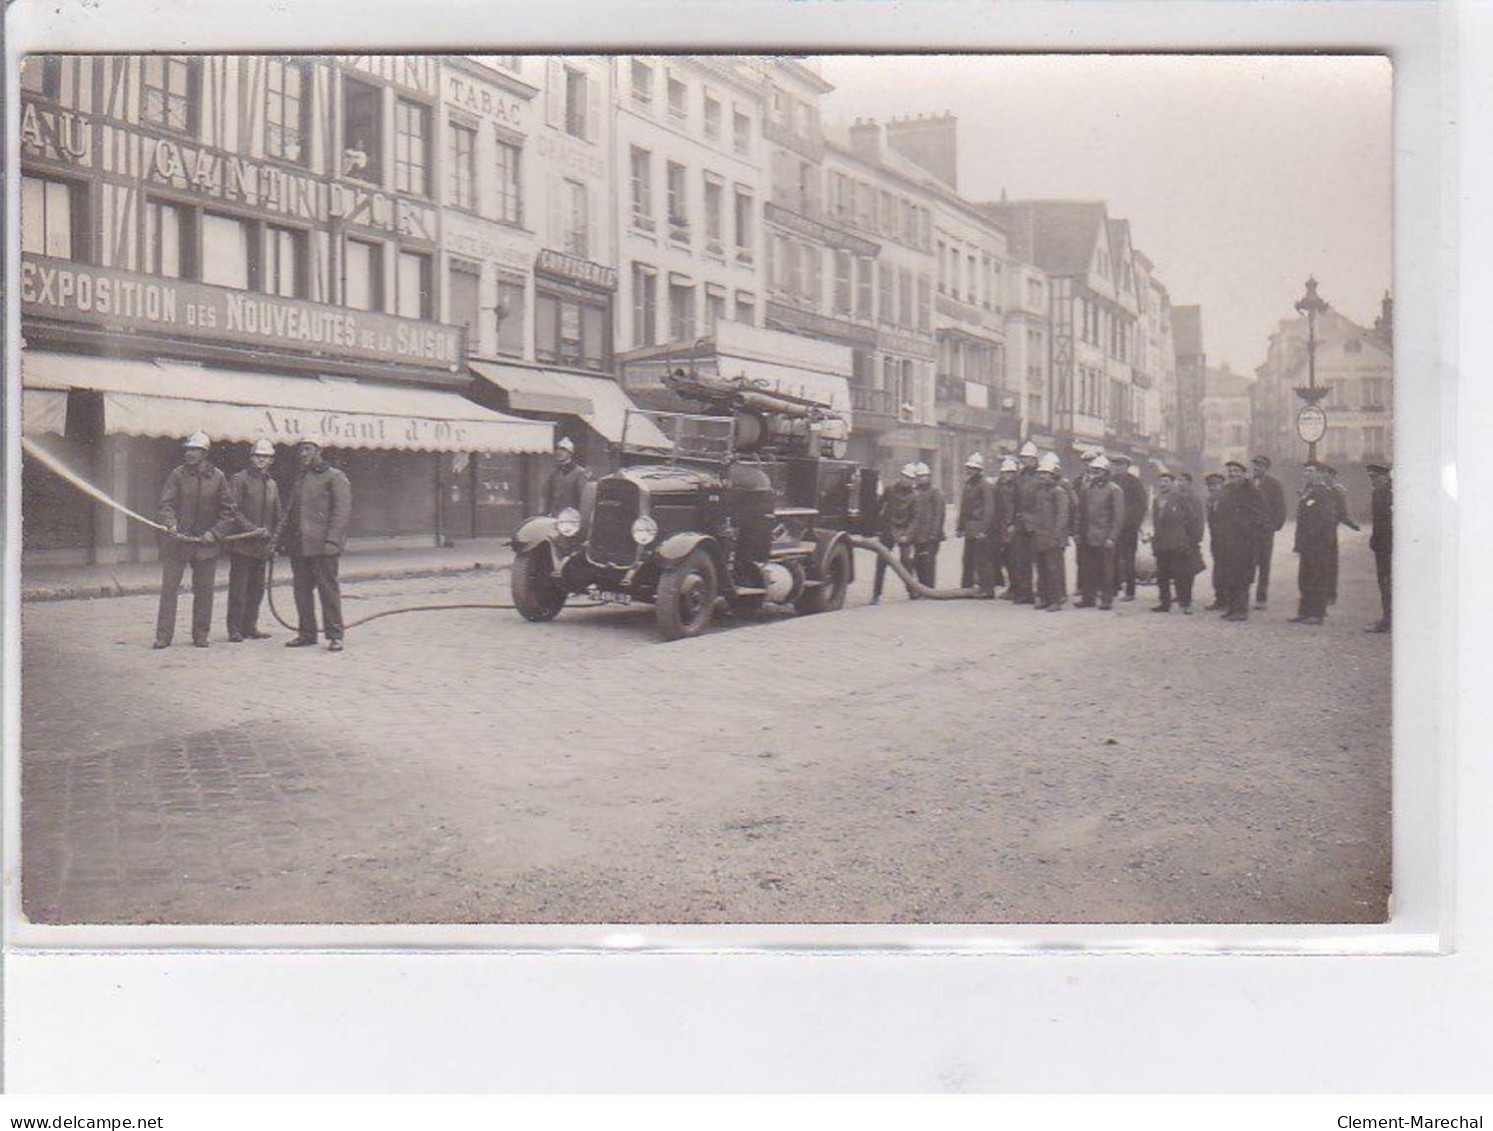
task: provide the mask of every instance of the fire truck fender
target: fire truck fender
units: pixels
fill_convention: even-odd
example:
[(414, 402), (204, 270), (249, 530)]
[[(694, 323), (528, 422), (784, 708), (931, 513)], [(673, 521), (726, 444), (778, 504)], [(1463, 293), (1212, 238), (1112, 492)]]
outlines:
[(722, 585), (727, 584), (727, 573), (724, 552), (718, 540), (709, 534), (697, 532), (681, 532), (668, 537), (658, 548), (656, 555), (666, 563), (670, 564), (681, 561), (697, 548), (703, 548), (709, 553), (717, 568)]
[(548, 544), (552, 547), (560, 537), (556, 525), (556, 519), (549, 516), (535, 516), (524, 521), (511, 538), (511, 548), (518, 554), (534, 549), (543, 544)]
[(854, 548), (849, 532), (840, 530), (829, 530), (819, 529), (813, 533), (817, 546), (813, 559), (815, 576), (822, 576), (832, 553), (836, 552), (838, 547), (843, 546), (849, 562), (849, 574), (846, 582), (853, 582), (855, 578), (855, 561)]

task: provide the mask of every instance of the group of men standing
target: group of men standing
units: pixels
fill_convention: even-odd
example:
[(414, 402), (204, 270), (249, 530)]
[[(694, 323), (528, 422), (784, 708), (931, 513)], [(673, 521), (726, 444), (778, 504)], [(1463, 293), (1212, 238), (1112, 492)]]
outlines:
[[(1160, 470), (1152, 499), (1128, 455), (1084, 450), (1084, 470), (1071, 480), (1064, 476), (1058, 456), (1028, 442), (1016, 457), (1003, 457), (995, 480), (986, 477), (984, 456), (977, 452), (966, 461), (954, 532), (964, 540), (961, 585), (988, 599), (1003, 585), (1002, 599), (1056, 613), (1068, 603), (1065, 550), (1070, 539), (1076, 549), (1076, 607), (1105, 610), (1136, 597), (1136, 556), (1142, 525), (1149, 508), (1160, 601), (1152, 611), (1192, 613), (1193, 579), (1207, 568), (1201, 548), (1206, 533), (1211, 553), (1215, 599), (1209, 608), (1231, 621), (1249, 620), (1251, 587), (1256, 610), (1267, 608), (1275, 537), (1288, 519), (1287, 497), (1266, 456), (1227, 461), (1224, 472), (1206, 476), (1207, 497), (1196, 495), (1191, 473)], [(1291, 623), (1321, 625), (1336, 596), (1339, 524), (1359, 529), (1348, 513), (1347, 493), (1330, 466), (1310, 460), (1298, 504), (1295, 551), (1299, 556), (1301, 605)], [(934, 586), (943, 501), (925, 465), (908, 465), (884, 497), (880, 541), (899, 548), (923, 585)], [(1374, 485), (1374, 533), (1370, 543), (1378, 570), (1384, 616), (1370, 631), (1389, 632), (1392, 499), (1389, 468), (1369, 465)], [(879, 561), (872, 601), (881, 596), (886, 565)]]
[(153, 648), (169, 648), (174, 636), (178, 591), (188, 565), (193, 573), (192, 644), (208, 648), (218, 559), (226, 548), (229, 557), (228, 638), (232, 643), (269, 638), (257, 625), (270, 560), (277, 551), (289, 554), (298, 620), (297, 634), (286, 646), (308, 647), (318, 643), (316, 601), (319, 596), (329, 651), (342, 651), (344, 634), (338, 569), (351, 511), (351, 487), (346, 475), (323, 460), (321, 436), (308, 436), (296, 444), (297, 475), (285, 501), (270, 471), (275, 452), (272, 442), (262, 437), (251, 448), (248, 466), (229, 477), (209, 460), (210, 438), (199, 430), (184, 442), (182, 463), (169, 472), (159, 498), (156, 520), (163, 529), (160, 547), (162, 583)]

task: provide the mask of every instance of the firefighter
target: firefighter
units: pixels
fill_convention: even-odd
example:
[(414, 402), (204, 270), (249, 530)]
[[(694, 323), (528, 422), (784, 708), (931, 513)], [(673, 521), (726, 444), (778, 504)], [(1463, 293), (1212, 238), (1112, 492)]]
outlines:
[(1011, 553), (1013, 524), (1016, 511), (1016, 485), (1020, 465), (1013, 456), (1004, 456), (1001, 462), (995, 485), (996, 513), (992, 536), (993, 564), (993, 580), (996, 586), (1007, 586), (1007, 591), (1001, 599), (1010, 599), (1010, 586), (1014, 577), (1014, 572), (1011, 566)]
[(1038, 469), (1039, 482), (1034, 506), (1032, 540), (1039, 580), (1039, 599), (1036, 607), (1051, 612), (1059, 612), (1066, 601), (1064, 550), (1071, 531), (1071, 520), (1068, 488), (1062, 481), (1060, 463), (1055, 453), (1048, 452), (1043, 455)]
[(1115, 453), (1110, 458), (1116, 480), (1122, 492), (1125, 512), (1115, 552), (1115, 586), (1124, 588), (1123, 601), (1134, 601), (1136, 596), (1136, 562), (1139, 534), (1148, 506), (1148, 494), (1140, 478), (1140, 472), (1126, 453)]
[(338, 570), (351, 514), (352, 499), (350, 484), (345, 474), (324, 461), (321, 436), (308, 436), (297, 444), (298, 473), (287, 500), (282, 547), (290, 557), (298, 625), (297, 634), (286, 647), (305, 647), (317, 644), (316, 600), (319, 595), (328, 651), (343, 651), (343, 625)]
[(1340, 512), (1337, 496), (1327, 480), (1324, 465), (1309, 460), (1303, 468), (1304, 485), (1297, 507), (1295, 540), (1293, 549), (1299, 556), (1298, 588), (1300, 596), (1297, 616), (1290, 618), (1290, 623), (1323, 625), (1330, 600), (1333, 567), (1335, 563)]
[(1076, 550), (1079, 560), (1079, 588), (1081, 596), (1075, 607), (1090, 608), (1097, 607), (1102, 610), (1111, 610), (1115, 591), (1116, 548), (1126, 514), (1124, 496), (1120, 487), (1110, 480), (1110, 462), (1101, 453), (1088, 466), (1088, 471), (1078, 494), (1080, 514)]
[(1248, 479), (1246, 466), (1236, 459), (1224, 464), (1228, 477), (1220, 489), (1214, 514), (1216, 557), (1214, 568), (1215, 593), (1224, 607), (1224, 620), (1247, 621), (1249, 612), (1248, 594), (1259, 535), (1265, 524), (1263, 504), (1259, 493)]
[(1042, 483), (1038, 470), (1038, 449), (1032, 441), (1027, 441), (1019, 451), (1020, 469), (1016, 477), (1014, 491), (1015, 509), (1008, 524), (1008, 536), (1009, 588), (1006, 596), (1016, 604), (1030, 604), (1034, 603), (1033, 574), (1035, 559), (1032, 537), (1035, 525), (1036, 496)]
[(220, 540), (237, 526), (226, 477), (208, 458), (210, 438), (199, 429), (184, 442), (182, 462), (169, 473), (159, 496), (157, 520), (167, 530), (160, 543), (162, 582), (153, 648), (169, 648), (174, 635), (179, 588), (187, 566), (191, 565), (193, 598), (192, 642), (195, 647), (208, 648), (217, 562), (221, 549)]
[(956, 521), (956, 536), (963, 539), (961, 587), (976, 589), (980, 598), (993, 599), (995, 584), (993, 578), (994, 560), (992, 544), (998, 514), (994, 485), (984, 476), (985, 463), (981, 453), (975, 451), (965, 462), (966, 478), (962, 489)]
[(241, 536), (229, 542), (229, 583), (227, 620), (228, 640), (234, 643), (268, 638), (270, 634), (259, 631), (257, 620), (264, 593), (268, 561), (272, 552), (272, 532), (278, 528), (281, 512), (278, 485), (269, 473), (275, 454), (273, 442), (263, 436), (254, 443), (250, 455), (250, 466), (236, 473), (229, 481), (229, 494), (237, 513)]
[[(913, 463), (902, 466), (899, 479), (883, 494), (879, 525), (878, 539), (885, 548), (897, 548), (903, 565), (910, 570), (916, 570), (911, 540), (915, 499), (916, 470)], [(873, 584), (872, 605), (879, 602), (889, 566), (885, 559), (878, 554)], [(909, 597), (916, 596), (909, 586)]]
[(1252, 460), (1254, 484), (1260, 493), (1265, 512), (1266, 526), (1261, 532), (1255, 560), (1255, 608), (1264, 610), (1267, 606), (1275, 534), (1284, 527), (1287, 516), (1287, 507), (1283, 489), (1278, 479), (1270, 474), (1271, 462), (1267, 456), (1257, 455)]
[(564, 437), (556, 444), (554, 465), (546, 482), (544, 505), (545, 513), (553, 517), (568, 509), (580, 510), (583, 488), (590, 478), (586, 468), (576, 461), (574, 442), (568, 437)]
[[(1346, 486), (1339, 482), (1337, 468), (1322, 462), (1320, 466), (1320, 477), (1325, 486), (1332, 492), (1336, 506), (1335, 511), (1338, 524), (1347, 526), (1354, 531), (1360, 531), (1360, 526), (1352, 518), (1349, 512), (1349, 496)], [(1327, 592), (1327, 606), (1335, 605), (1337, 598), (1339, 567), (1338, 544), (1335, 532), (1329, 553)]]
[(931, 467), (922, 462), (915, 464), (916, 480), (913, 528), (911, 533), (918, 579), (925, 587), (936, 588), (937, 558), (940, 545), (943, 540), (946, 508), (942, 490), (933, 484)]
[(1386, 633), (1391, 631), (1392, 587), (1392, 536), (1393, 502), (1391, 469), (1387, 466), (1369, 463), (1366, 467), (1373, 487), (1371, 506), (1372, 524), (1369, 546), (1375, 557), (1377, 579), (1381, 597), (1382, 615), (1380, 621), (1365, 630), (1370, 632)]

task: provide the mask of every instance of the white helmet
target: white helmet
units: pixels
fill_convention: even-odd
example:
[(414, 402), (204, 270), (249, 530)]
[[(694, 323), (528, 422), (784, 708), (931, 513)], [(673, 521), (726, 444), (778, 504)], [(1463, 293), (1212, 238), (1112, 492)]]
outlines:
[(1019, 465), (1016, 459), (1010, 456), (1006, 456), (1001, 460), (1000, 469), (1001, 473), (1008, 472), (1015, 472), (1019, 470)]
[(932, 476), (932, 472), (930, 467), (925, 463), (920, 461), (915, 464), (916, 475), (920, 477)]
[(265, 437), (260, 437), (254, 444), (250, 451), (251, 456), (268, 456), (273, 457), (275, 454), (275, 449), (272, 441)]
[(1046, 472), (1060, 473), (1061, 469), (1060, 461), (1057, 455), (1052, 452), (1044, 452), (1039, 460), (1038, 470)]
[(195, 448), (206, 450), (210, 448), (211, 444), (209, 437), (204, 431), (198, 430), (191, 434), (184, 443), (184, 448)]
[(1029, 440), (1022, 447), (1019, 454), (1024, 457), (1037, 457), (1039, 453), (1038, 449), (1034, 442)]
[(575, 450), (575, 443), (568, 437), (562, 437), (556, 445), (556, 451), (566, 451), (573, 454)]
[(977, 451), (969, 456), (964, 465), (966, 468), (983, 470), (985, 466), (985, 462), (981, 453)]
[(1088, 464), (1091, 469), (1108, 471), (1110, 467), (1110, 461), (1101, 453), (1093, 458)]
[(908, 462), (903, 465), (900, 470), (901, 476), (908, 479), (915, 479), (918, 473), (916, 463)]

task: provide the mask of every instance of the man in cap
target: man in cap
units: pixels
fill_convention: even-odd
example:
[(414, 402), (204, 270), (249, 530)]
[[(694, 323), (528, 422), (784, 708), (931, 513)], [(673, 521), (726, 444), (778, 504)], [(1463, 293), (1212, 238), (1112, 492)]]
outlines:
[(545, 514), (556, 516), (566, 509), (580, 510), (583, 489), (589, 478), (589, 472), (575, 460), (575, 444), (569, 437), (562, 437), (556, 445), (554, 466), (545, 484)]
[(1038, 471), (1038, 449), (1030, 439), (1021, 448), (1019, 454), (1020, 469), (1015, 480), (1014, 494), (1015, 509), (1008, 525), (1008, 558), (1009, 586), (1007, 596), (1016, 604), (1030, 604), (1034, 603), (1033, 574), (1035, 555), (1033, 544), (1036, 501), (1042, 483)]
[(1096, 606), (1103, 610), (1111, 609), (1115, 591), (1116, 549), (1126, 515), (1125, 502), (1121, 487), (1110, 480), (1110, 462), (1101, 453), (1089, 463), (1087, 475), (1078, 493), (1079, 513), (1077, 548), (1080, 598), (1075, 607), (1092, 608)]
[[(1339, 481), (1337, 468), (1322, 462), (1321, 466), (1322, 480), (1332, 493), (1336, 504), (1337, 522), (1357, 532), (1361, 529), (1349, 514), (1349, 496), (1346, 486)], [(1335, 536), (1332, 542), (1328, 571), (1328, 588), (1327, 605), (1334, 605), (1337, 599), (1339, 567), (1338, 544)]]
[(1249, 612), (1248, 593), (1259, 535), (1265, 524), (1263, 505), (1260, 495), (1248, 478), (1247, 469), (1241, 461), (1231, 460), (1225, 464), (1227, 478), (1219, 492), (1214, 517), (1216, 556), (1214, 571), (1214, 591), (1225, 610), (1224, 620), (1247, 621)]
[(290, 647), (314, 646), (317, 642), (316, 597), (320, 598), (323, 625), (330, 651), (342, 651), (344, 631), (338, 574), (340, 557), (350, 519), (352, 500), (350, 483), (343, 472), (327, 463), (323, 457), (321, 436), (315, 435), (301, 439), (297, 445), (298, 474), (290, 492), (281, 543), (290, 557), (298, 622), (297, 636), (286, 645)]
[(1042, 456), (1038, 469), (1039, 483), (1034, 506), (1032, 540), (1038, 574), (1039, 598), (1038, 607), (1050, 612), (1060, 611), (1066, 600), (1064, 550), (1071, 531), (1070, 497), (1068, 488), (1061, 480), (1061, 465), (1055, 453), (1047, 452)]
[(1377, 579), (1381, 596), (1382, 614), (1381, 620), (1365, 631), (1384, 633), (1391, 631), (1392, 583), (1392, 535), (1393, 505), (1391, 469), (1386, 465), (1368, 464), (1366, 468), (1372, 484), (1371, 514), (1372, 524), (1369, 546), (1375, 557)]
[[(911, 541), (915, 503), (916, 468), (914, 464), (908, 463), (901, 468), (899, 479), (884, 492), (879, 520), (879, 540), (885, 548), (897, 547), (903, 566), (915, 571), (914, 553)], [(882, 594), (885, 577), (889, 567), (885, 559), (878, 554), (874, 576), (872, 603), (878, 603)], [(909, 597), (916, 596), (909, 587)]]
[(279, 525), (281, 510), (278, 486), (268, 472), (275, 456), (273, 443), (268, 438), (259, 438), (251, 449), (249, 466), (229, 478), (228, 490), (235, 509), (240, 536), (227, 542), (229, 557), (229, 580), (227, 625), (229, 641), (236, 643), (248, 639), (267, 639), (269, 634), (259, 631), (257, 620), (264, 593), (268, 560), (272, 552), (272, 533)]
[(1014, 574), (1011, 564), (1011, 549), (1016, 511), (1016, 495), (1017, 481), (1020, 465), (1014, 456), (1004, 456), (1001, 461), (994, 487), (996, 506), (996, 514), (992, 535), (993, 565), (993, 580), (995, 585), (1008, 587), (1002, 599), (1010, 599), (1011, 595), (1009, 587), (1013, 582)]
[(1224, 608), (1217, 584), (1218, 543), (1217, 524), (1215, 519), (1218, 499), (1225, 477), (1221, 472), (1210, 472), (1204, 477), (1206, 498), (1202, 503), (1209, 540), (1209, 558), (1214, 572), (1215, 586), (1215, 600), (1206, 607), (1209, 612)]
[(982, 598), (993, 598), (995, 585), (993, 578), (994, 559), (992, 547), (998, 515), (994, 485), (984, 476), (984, 458), (978, 451), (971, 454), (965, 463), (966, 478), (961, 493), (956, 521), (956, 536), (963, 539), (961, 587), (976, 589)]
[(1175, 587), (1176, 599), (1184, 614), (1191, 614), (1192, 586), (1197, 570), (1198, 545), (1202, 536), (1202, 514), (1196, 503), (1169, 472), (1163, 469), (1158, 477), (1158, 489), (1152, 505), (1153, 549), (1156, 559), (1160, 603), (1151, 611), (1164, 613), (1170, 611)]
[(1125, 513), (1116, 547), (1115, 584), (1124, 588), (1123, 601), (1135, 601), (1137, 581), (1136, 561), (1140, 529), (1148, 508), (1148, 494), (1130, 457), (1123, 453), (1116, 453), (1110, 460), (1114, 467), (1116, 479), (1123, 495)]
[(183, 443), (183, 462), (169, 473), (158, 498), (157, 520), (166, 530), (160, 544), (162, 583), (153, 648), (162, 649), (170, 647), (174, 634), (179, 589), (187, 566), (191, 565), (193, 598), (192, 623), (192, 645), (208, 648), (217, 561), (221, 549), (220, 540), (237, 526), (225, 475), (207, 459), (211, 441), (203, 431), (196, 431)]
[(1291, 623), (1320, 625), (1324, 623), (1329, 597), (1332, 566), (1336, 548), (1339, 511), (1336, 496), (1325, 480), (1322, 464), (1309, 460), (1303, 467), (1304, 485), (1298, 503), (1293, 551), (1299, 555), (1298, 574), (1299, 603), (1297, 616), (1289, 619)]
[(913, 525), (911, 537), (915, 552), (917, 579), (928, 588), (936, 587), (937, 556), (944, 534), (946, 507), (942, 490), (933, 484), (931, 467), (920, 461), (915, 465), (917, 477), (915, 492)]
[(1252, 460), (1253, 481), (1261, 496), (1267, 526), (1260, 533), (1255, 562), (1255, 608), (1265, 609), (1267, 604), (1275, 535), (1284, 525), (1287, 518), (1287, 507), (1283, 489), (1278, 479), (1270, 474), (1271, 462), (1267, 456), (1257, 455)]

